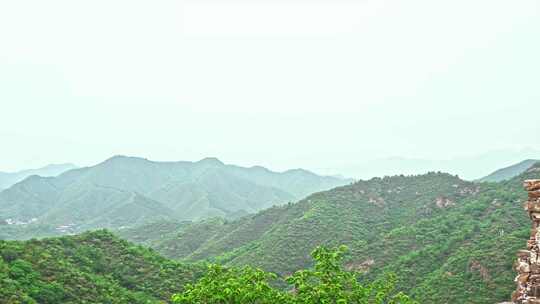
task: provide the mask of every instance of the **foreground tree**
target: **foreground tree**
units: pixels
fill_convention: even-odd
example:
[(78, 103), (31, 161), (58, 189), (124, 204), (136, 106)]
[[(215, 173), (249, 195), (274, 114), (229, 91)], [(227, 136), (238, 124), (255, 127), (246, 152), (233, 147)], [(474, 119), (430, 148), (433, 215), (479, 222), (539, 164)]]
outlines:
[(380, 280), (364, 285), (360, 284), (355, 273), (345, 271), (342, 266), (342, 259), (347, 250), (346, 246), (335, 248), (318, 247), (311, 253), (316, 265), (311, 269), (298, 271), (285, 280), (291, 287), (287, 292), (274, 287), (270, 283), (277, 280), (277, 276), (252, 267), (236, 268), (227, 268), (217, 265), (211, 265), (206, 275), (194, 285), (187, 285), (184, 292), (173, 296), (173, 302), (179, 304), (193, 303), (218, 304), (250, 304), (254, 303), (263, 304), (277, 303), (292, 304), (310, 304), (314, 303), (343, 304), (349, 303), (370, 304), (412, 304), (416, 303), (407, 296), (401, 293), (393, 293), (395, 276), (389, 274), (385, 280)]

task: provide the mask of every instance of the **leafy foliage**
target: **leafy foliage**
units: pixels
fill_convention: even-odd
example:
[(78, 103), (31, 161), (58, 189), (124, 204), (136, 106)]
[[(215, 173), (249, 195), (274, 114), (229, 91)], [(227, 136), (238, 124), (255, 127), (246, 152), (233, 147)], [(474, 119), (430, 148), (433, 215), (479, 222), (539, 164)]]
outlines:
[[(276, 275), (248, 266), (241, 268), (232, 268), (209, 264), (205, 272), (203, 266), (181, 264), (161, 257), (152, 251), (117, 238), (105, 229), (76, 236), (26, 241), (0, 241), (0, 303), (162, 303), (167, 300), (176, 303), (281, 303), (287, 304), (330, 303), (357, 303), (404, 304), (415, 303), (403, 294), (394, 292), (394, 276), (361, 286), (355, 273), (345, 271), (342, 266), (343, 255), (348, 250), (345, 246), (331, 249), (319, 247), (311, 253), (316, 262), (314, 268), (296, 272), (284, 282)], [(173, 291), (184, 291), (173, 296)]]
[(195, 281), (203, 273), (203, 267), (181, 264), (164, 258), (152, 251), (117, 238), (109, 232), (102, 230), (86, 233), (79, 236), (24, 241), (0, 241), (0, 303), (161, 303), (169, 299), (174, 292), (182, 289), (186, 283)]
[(345, 271), (341, 265), (343, 254), (347, 251), (347, 247), (343, 246), (338, 248), (317, 247), (312, 253), (315, 263), (314, 268), (296, 272), (286, 280), (292, 286), (292, 290), (286, 291), (273, 287), (271, 283), (277, 279), (277, 275), (247, 266), (241, 269), (233, 268), (227, 268), (217, 265), (211, 265), (206, 275), (196, 284), (187, 286), (184, 292), (173, 296), (173, 302), (180, 304), (198, 303), (233, 304), (250, 304), (254, 303), (265, 304), (279, 303), (288, 304), (334, 303), (339, 304), (351, 303), (366, 304), (411, 304), (416, 303), (402, 293), (392, 294), (394, 277), (390, 275), (388, 280), (381, 280), (362, 286), (354, 273)]

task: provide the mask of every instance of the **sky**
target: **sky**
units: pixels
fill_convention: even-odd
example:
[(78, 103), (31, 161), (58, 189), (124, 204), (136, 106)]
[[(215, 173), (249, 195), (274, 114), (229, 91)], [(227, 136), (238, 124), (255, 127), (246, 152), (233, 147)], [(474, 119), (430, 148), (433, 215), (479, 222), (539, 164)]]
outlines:
[(211, 156), (239, 165), (262, 165), (277, 170), (300, 167), (339, 174), (341, 169), (375, 160), (397, 157), (417, 159), (446, 160), (472, 157), (493, 151), (540, 151), (540, 0), (456, 0), (452, 1), (410, 0), (406, 1), (372, 0), (252, 0), (248, 1), (210, 0), (149, 1), (127, 0), (88, 1), (74, 0), (0, 0), (0, 171), (11, 171), (54, 163), (72, 162), (81, 165), (91, 165), (117, 154), (139, 156), (155, 160), (195, 160)]

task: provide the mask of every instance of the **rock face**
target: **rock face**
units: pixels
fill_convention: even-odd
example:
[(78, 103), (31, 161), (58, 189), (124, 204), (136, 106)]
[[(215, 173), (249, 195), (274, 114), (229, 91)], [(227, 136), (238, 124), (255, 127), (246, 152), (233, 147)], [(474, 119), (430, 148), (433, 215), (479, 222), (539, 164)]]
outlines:
[(522, 304), (540, 304), (540, 192), (540, 180), (525, 180), (523, 186), (529, 193), (525, 208), (529, 214), (532, 224), (531, 235), (527, 243), (527, 250), (520, 250), (517, 254), (518, 259), (515, 264), (515, 268), (518, 274), (515, 280), (517, 284), (517, 289), (512, 295), (512, 299), (513, 303)]
[(436, 199), (436, 203), (437, 207), (442, 208), (446, 208), (455, 205), (455, 204), (451, 199), (444, 197), (439, 197)]

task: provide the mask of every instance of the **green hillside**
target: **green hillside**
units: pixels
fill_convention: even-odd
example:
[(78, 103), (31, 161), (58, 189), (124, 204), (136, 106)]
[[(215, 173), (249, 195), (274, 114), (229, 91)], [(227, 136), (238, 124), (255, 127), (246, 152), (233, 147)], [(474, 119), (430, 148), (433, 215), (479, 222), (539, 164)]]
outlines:
[(519, 163), (503, 168), (499, 169), (488, 175), (484, 177), (477, 180), (477, 181), (482, 182), (498, 182), (510, 179), (521, 174), (531, 167), (531, 166), (540, 161), (535, 159), (528, 159)]
[[(398, 176), (372, 179), (314, 194), (297, 203), (273, 208), (233, 221), (214, 219), (161, 231), (162, 237), (151, 245), (166, 256), (185, 261), (209, 260), (230, 265), (253, 265), (285, 276), (310, 265), (309, 250), (319, 245), (335, 246), (345, 243), (352, 251), (346, 262), (348, 269), (363, 272), (366, 278), (377, 278), (382, 271), (395, 272), (398, 276), (397, 287), (423, 303), (492, 303), (506, 300), (514, 287), (512, 264), (516, 250), (523, 248), (530, 224), (520, 205), (527, 195), (520, 186), (523, 179), (540, 177), (540, 166), (536, 165), (512, 180), (502, 183), (474, 184), (444, 173), (432, 173), (416, 176)], [(141, 237), (152, 231), (151, 226), (142, 230), (132, 229), (123, 236), (128, 238)]]
[(173, 294), (183, 290), (185, 283), (194, 282), (203, 274), (203, 267), (186, 265), (163, 258), (153, 251), (117, 238), (107, 231), (101, 230), (80, 235), (39, 240), (19, 241), (0, 241), (0, 303), (77, 303), (160, 303), (169, 302)]
[[(335, 247), (346, 244), (350, 252), (344, 259), (345, 268), (357, 272), (362, 280), (371, 281), (385, 278), (386, 273), (396, 273), (395, 287), (421, 303), (494, 303), (506, 300), (514, 288), (512, 264), (517, 250), (523, 248), (529, 231), (529, 221), (521, 206), (526, 196), (521, 185), (523, 179), (540, 178), (540, 164), (535, 164), (520, 175), (500, 183), (472, 183), (446, 173), (434, 172), (422, 175), (376, 178), (312, 194), (299, 202), (276, 206), (237, 219), (209, 218), (195, 223), (173, 216), (176, 212), (165, 199), (151, 198), (139, 192), (160, 193), (160, 181), (146, 185), (141, 181), (123, 185), (129, 190), (118, 190), (125, 182), (120, 178), (134, 173), (121, 174), (123, 166), (115, 168), (114, 186), (95, 185), (90, 191), (75, 192), (69, 185), (81, 182), (81, 178), (71, 178), (78, 170), (68, 172), (65, 179), (32, 177), (28, 180), (34, 183), (29, 191), (26, 183), (20, 183), (1, 194), (25, 195), (29, 206), (44, 212), (51, 221), (60, 220), (84, 219), (88, 225), (116, 227), (115, 232), (122, 237), (151, 247), (164, 256), (186, 263), (208, 261), (234, 267), (248, 265), (261, 268), (285, 277), (314, 265), (310, 253), (319, 246)], [(9, 238), (16, 234), (27, 237), (53, 235), (57, 229), (38, 222), (26, 225), (0, 225), (0, 237)], [(180, 290), (186, 279), (167, 289), (167, 293), (158, 294), (139, 288), (131, 288), (120, 281), (114, 297), (149, 299), (155, 301)], [(47, 239), (41, 241), (16, 242), (4, 241), (1, 246), (26, 248), (32, 244), (58, 244), (56, 256), (65, 254), (63, 241)], [(202, 185), (209, 183), (215, 189), (233, 189), (232, 185), (242, 178), (238, 176), (231, 178), (232, 184), (213, 182), (205, 176), (224, 173), (198, 168)], [(15, 291), (19, 297), (36, 296), (19, 281), (8, 278), (10, 294)], [(74, 208), (69, 217), (61, 218), (62, 203), (65, 198)], [(87, 243), (96, 233), (87, 233), (80, 236), (64, 238)], [(44, 208), (42, 197), (55, 197), (53, 208)], [(133, 247), (105, 232), (98, 232), (109, 236), (113, 243)], [(138, 282), (145, 272), (133, 274), (130, 280)], [(122, 266), (113, 254), (108, 264)], [(174, 263), (190, 270), (195, 277), (198, 269)], [(72, 189), (58, 195), (54, 188)], [(38, 287), (42, 288), (44, 275), (40, 273)], [(217, 165), (214, 160), (205, 160), (207, 166)], [(85, 205), (87, 194), (95, 203)], [(123, 277), (106, 274), (106, 279)], [(58, 268), (58, 273), (64, 273), (68, 269)], [(150, 255), (156, 255), (150, 251), (138, 248)], [(23, 209), (20, 214), (35, 212)], [(27, 252), (40, 251), (34, 248)]]
[(153, 251), (117, 238), (105, 229), (74, 236), (24, 241), (0, 241), (0, 303), (41, 303), (116, 303), (120, 304), (143, 303), (178, 303), (193, 304), (197, 303), (250, 304), (357, 303), (418, 304), (395, 288), (396, 279), (393, 274), (385, 275), (382, 279), (369, 282), (358, 278), (358, 273), (345, 270), (342, 258), (349, 252), (346, 246), (332, 248), (317, 247), (311, 253), (314, 263), (313, 267), (301, 270), (286, 278), (279, 278), (274, 274), (250, 267), (224, 267), (220, 265), (188, 265), (163, 258)]
[(270, 171), (261, 167), (245, 168), (224, 164), (217, 159), (209, 158), (196, 162), (155, 162), (140, 158), (117, 156), (95, 166), (71, 170), (57, 177), (46, 177), (32, 176), (0, 192), (0, 223), (9, 224), (0, 226), (0, 238), (26, 238), (78, 232), (99, 228), (122, 228), (140, 225), (150, 222), (203, 219), (213, 217), (222, 217), (232, 219), (270, 207), (299, 199), (304, 195), (349, 183), (350, 180), (319, 176), (303, 170), (293, 170), (280, 173)]

